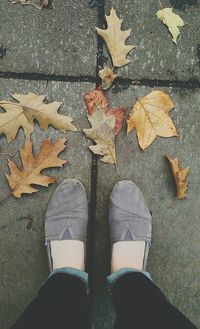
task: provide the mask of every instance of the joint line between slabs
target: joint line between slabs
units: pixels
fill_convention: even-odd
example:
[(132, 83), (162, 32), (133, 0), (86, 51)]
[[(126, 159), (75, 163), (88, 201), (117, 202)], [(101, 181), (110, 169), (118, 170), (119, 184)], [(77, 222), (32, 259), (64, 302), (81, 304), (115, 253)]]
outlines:
[[(92, 303), (94, 290), (94, 268), (95, 246), (95, 228), (97, 201), (97, 196), (98, 162), (99, 158), (96, 154), (92, 154), (91, 173), (91, 189), (90, 196), (91, 194), (90, 203), (90, 216), (88, 228), (87, 260), (87, 264), (86, 268), (89, 274), (90, 280), (90, 293), (89, 298), (90, 304)], [(98, 75), (99, 68), (101, 68), (103, 63), (103, 40), (97, 35), (97, 45), (96, 68), (96, 78), (95, 80), (96, 84), (96, 88), (100, 83), (101, 81)], [(103, 26), (105, 10), (104, 7), (104, 0), (99, 0), (97, 6), (97, 22), (98, 26), (102, 27)], [(90, 327), (92, 327), (92, 317), (90, 314)]]
[[(9, 72), (11, 71), (5, 72), (0, 72), (0, 79), (12, 79), (19, 80), (40, 81), (48, 81), (67, 82), (74, 83), (78, 82), (83, 83), (85, 82), (96, 83), (96, 87), (101, 83), (98, 73), (99, 68), (101, 68), (103, 63), (103, 43), (101, 39), (97, 36), (98, 49), (97, 54), (96, 77), (90, 76), (91, 75), (70, 76), (50, 74), (36, 73), (27, 73)], [(127, 88), (132, 85), (137, 86), (145, 86), (154, 88), (157, 87), (169, 87), (190, 89), (191, 90), (200, 88), (200, 80), (196, 79), (189, 79), (185, 81), (179, 80), (170, 80), (148, 79), (140, 79), (134, 80), (130, 78), (122, 78), (118, 77), (113, 85), (114, 88), (122, 86), (126, 86)]]
[(13, 72), (9, 71), (7, 72), (0, 72), (0, 78), (10, 79), (14, 79), (36, 81), (49, 81), (68, 82), (88, 82), (95, 83), (96, 81), (96, 77), (93, 77), (89, 75), (71, 76), (60, 75), (52, 74), (34, 73), (26, 72), (28, 73)]
[(171, 87), (175, 88), (196, 89), (200, 88), (200, 81), (197, 79), (189, 79), (185, 81), (179, 80), (169, 80), (149, 79), (142, 79), (134, 80), (127, 78), (122, 78), (118, 77), (115, 81), (113, 85), (114, 87), (127, 86), (127, 88), (131, 86), (131, 85), (136, 86), (143, 86), (155, 88), (156, 87)]
[[(93, 292), (93, 288), (94, 258), (95, 235), (95, 225), (96, 211), (96, 207), (97, 199), (96, 201), (97, 187), (98, 164), (98, 156), (92, 153), (91, 174), (91, 188), (90, 211), (90, 219), (88, 227), (88, 249), (87, 247), (88, 260), (86, 268), (89, 273), (90, 277), (91, 287), (91, 291), (90, 296), (92, 297)], [(100, 82), (100, 78), (98, 75), (99, 68), (102, 64), (103, 48), (103, 39), (102, 41), (97, 34), (97, 46), (96, 69), (96, 88)], [(102, 23), (104, 19), (104, 1), (99, 1), (97, 5), (97, 21), (98, 25), (102, 26)]]

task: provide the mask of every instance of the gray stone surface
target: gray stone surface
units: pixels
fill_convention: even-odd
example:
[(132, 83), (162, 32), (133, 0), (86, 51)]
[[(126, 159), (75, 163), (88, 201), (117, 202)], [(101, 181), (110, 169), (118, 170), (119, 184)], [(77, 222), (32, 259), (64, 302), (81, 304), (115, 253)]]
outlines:
[[(0, 288), (0, 325), (1, 329), (8, 329), (36, 294), (43, 281), (47, 278), (48, 272), (48, 267), (46, 253), (44, 245), (44, 216), (48, 202), (57, 185), (56, 183), (46, 188), (39, 187), (39, 192), (32, 195), (25, 195), (20, 199), (11, 197), (1, 204), (0, 219)], [(85, 186), (89, 196), (90, 186), (90, 168), (91, 156), (88, 147), (88, 141), (82, 136), (81, 132), (74, 133), (62, 134), (52, 127), (49, 128), (48, 132), (42, 131), (36, 123), (35, 131), (32, 136), (35, 154), (38, 152), (42, 141), (50, 135), (53, 141), (60, 137), (67, 136), (67, 147), (65, 151), (61, 153), (61, 157), (69, 161), (63, 168), (58, 168), (45, 170), (45, 172), (55, 177), (58, 184), (65, 178), (73, 177), (81, 180)], [(58, 83), (53, 82), (48, 84), (46, 92), (48, 100), (57, 100), (65, 102), (59, 113), (70, 115), (74, 118), (74, 123), (79, 129), (89, 126), (85, 117), (85, 107), (83, 99), (83, 94), (87, 91), (91, 90), (94, 86), (88, 83), (81, 84), (79, 83)], [(25, 93), (29, 91), (44, 94), (45, 82), (35, 82), (12, 80), (1, 80), (0, 98), (10, 99), (9, 93), (14, 92)], [(5, 152), (12, 154), (15, 161), (20, 167), (19, 150), (24, 144), (24, 136), (21, 129), (15, 141), (8, 145), (4, 136), (1, 136), (0, 153)], [(1, 159), (0, 176), (0, 201), (9, 193), (9, 188), (4, 174), (9, 172), (7, 165), (7, 156), (0, 154)]]
[(1, 28), (0, 41), (0, 45), (7, 49), (6, 55), (0, 59), (0, 71), (7, 72), (7, 71), (16, 72), (52, 74), (73, 76), (88, 75), (95, 76), (96, 54), (97, 50), (95, 29), (96, 19), (96, 10), (89, 7), (86, 0), (68, 0), (54, 1), (54, 9), (45, 9), (39, 10), (29, 6), (23, 6), (19, 4), (13, 4), (6, 0), (0, 0), (0, 22)]
[[(159, 138), (144, 152), (140, 151), (134, 131), (126, 137), (125, 126), (117, 139), (117, 169), (112, 165), (99, 163), (98, 182), (98, 200), (95, 245), (95, 276), (93, 315), (93, 329), (112, 329), (115, 316), (112, 304), (107, 291), (105, 277), (110, 271), (110, 250), (108, 224), (108, 203), (110, 191), (119, 179), (131, 179), (136, 183), (144, 194), (153, 213), (153, 242), (149, 262), (149, 270), (154, 280), (172, 302), (182, 310), (196, 325), (200, 327), (199, 312), (200, 301), (199, 280), (200, 247), (199, 240), (200, 233), (199, 220), (200, 196), (199, 191), (200, 182), (199, 167), (200, 156), (199, 145), (200, 128), (198, 123), (200, 119), (199, 105), (200, 101), (199, 90), (175, 89), (166, 89), (171, 95), (176, 104), (175, 110), (171, 113), (180, 134), (179, 138), (163, 139)], [(30, 73), (35, 73), (34, 78), (39, 78), (36, 74), (71, 76), (78, 80), (81, 75), (95, 78), (97, 45), (94, 28), (97, 23), (97, 8), (90, 9), (87, 0), (54, 1), (54, 9), (37, 10), (29, 6), (14, 5), (7, 0), (0, 0), (0, 22), (1, 26), (0, 41), (0, 72), (25, 73), (29, 79), (33, 78)], [(180, 81), (200, 79), (200, 39), (199, 0), (191, 1), (161, 0), (163, 7), (174, 5), (178, 14), (183, 18), (186, 25), (182, 28), (177, 47), (173, 42), (168, 30), (154, 15), (159, 8), (158, 1), (118, 0), (105, 0), (106, 13), (112, 5), (124, 20), (123, 29), (133, 28), (133, 32), (126, 43), (138, 46), (128, 55), (133, 62), (117, 71), (120, 77), (133, 79), (174, 80), (178, 86)], [(48, 266), (44, 244), (44, 215), (49, 200), (57, 184), (45, 188), (39, 187), (39, 193), (17, 199), (10, 197), (0, 205), (0, 329), (8, 329), (36, 294), (39, 288), (48, 275)], [(95, 87), (89, 83), (71, 83), (16, 80), (10, 79), (4, 80), (0, 79), (0, 98), (10, 99), (9, 93), (34, 91), (46, 95), (49, 101), (56, 100), (65, 102), (60, 112), (72, 116), (78, 128), (89, 127), (87, 122), (83, 94)], [(87, 147), (91, 143), (80, 133), (67, 133), (67, 149), (60, 155), (69, 161), (62, 169), (51, 169), (45, 171), (57, 178), (58, 184), (66, 177), (75, 177), (81, 180), (85, 185), (90, 199), (91, 154)], [(164, 155), (180, 156), (182, 165), (191, 167), (189, 179), (190, 183), (188, 198), (182, 201), (175, 200), (175, 185), (169, 165)], [(126, 106), (130, 107), (137, 97), (149, 92), (150, 88), (117, 85), (108, 93), (111, 107)], [(20, 130), (16, 140), (8, 146), (4, 136), (0, 137), (0, 153), (11, 153), (17, 164), (21, 165), (18, 152), (24, 142), (24, 133)], [(36, 122), (33, 136), (34, 152), (37, 153), (43, 139), (51, 136), (53, 141), (64, 135), (52, 127), (46, 132), (41, 130)], [(5, 155), (0, 154), (0, 201), (10, 192), (4, 173), (9, 172)], [(108, 57), (106, 49), (103, 54)]]
[[(199, 279), (200, 271), (199, 267), (200, 259), (200, 243), (199, 239), (200, 229), (199, 218), (200, 200), (199, 185), (200, 187), (199, 164), (200, 160), (199, 141), (200, 129), (199, 125), (200, 115), (199, 109), (200, 97), (199, 92), (175, 89), (163, 89), (170, 94), (176, 105), (171, 114), (181, 137), (176, 138), (157, 138), (151, 146), (143, 152), (139, 147), (134, 131), (127, 136), (125, 125), (116, 141), (117, 159), (117, 168), (112, 165), (100, 163), (98, 174), (98, 187), (96, 241), (96, 288), (97, 298), (104, 299), (106, 294), (104, 289), (100, 289), (100, 285), (105, 284), (105, 276), (109, 273), (110, 261), (110, 248), (108, 234), (108, 205), (110, 193), (114, 185), (118, 180), (127, 179), (133, 180), (143, 192), (153, 214), (153, 240), (148, 267), (154, 281), (164, 292), (171, 302), (181, 310), (199, 327), (200, 283)], [(175, 195), (175, 185), (171, 170), (164, 155), (179, 156), (182, 166), (190, 166), (188, 198), (184, 200), (176, 200)], [(133, 87), (118, 93), (109, 92), (110, 107), (126, 106), (130, 108), (137, 97), (142, 96), (150, 92), (151, 88)], [(111, 306), (108, 302), (104, 304), (96, 302), (96, 329), (105, 328), (112, 328), (114, 314), (111, 310)]]
[[(177, 47), (173, 42), (171, 36), (166, 27), (156, 16), (156, 12), (160, 9), (158, 1), (151, 0), (147, 1), (143, 0), (139, 1), (135, 0), (129, 0), (125, 1), (117, 0), (106, 0), (106, 13), (108, 14), (112, 5), (116, 10), (118, 14), (124, 19), (123, 25), (123, 29), (133, 28), (130, 38), (125, 43), (137, 46), (130, 54), (129, 57), (132, 61), (132, 63), (118, 70), (118, 74), (122, 77), (127, 77), (135, 80), (140, 79), (180, 80), (196, 79), (200, 79), (200, 23), (199, 16), (200, 4), (198, 0), (195, 5), (178, 6), (181, 10), (175, 9), (175, 13), (179, 14), (185, 22), (185, 26), (181, 30), (181, 34), (178, 40)], [(171, 7), (169, 1), (162, 1), (163, 7)], [(192, 3), (192, 1), (185, 1), (188, 3)]]

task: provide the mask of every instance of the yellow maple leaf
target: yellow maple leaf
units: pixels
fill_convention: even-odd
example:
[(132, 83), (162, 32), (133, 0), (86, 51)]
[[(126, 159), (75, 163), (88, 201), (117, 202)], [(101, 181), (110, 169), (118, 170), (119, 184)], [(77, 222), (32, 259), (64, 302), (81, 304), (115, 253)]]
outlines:
[(12, 190), (12, 193), (15, 197), (20, 198), (22, 193), (26, 193), (31, 194), (38, 191), (37, 189), (31, 186), (32, 184), (37, 185), (47, 186), (55, 182), (55, 178), (50, 176), (42, 175), (41, 172), (43, 169), (55, 167), (62, 167), (67, 161), (58, 157), (58, 154), (64, 150), (66, 146), (65, 147), (66, 138), (62, 138), (64, 139), (59, 139), (53, 144), (49, 138), (43, 141), (39, 154), (35, 157), (33, 156), (32, 149), (32, 143), (30, 140), (26, 140), (24, 147), (20, 151), (21, 158), (23, 166), (22, 170), (18, 168), (14, 162), (8, 159), (8, 165), (10, 169), (11, 174), (9, 175), (5, 174), (5, 175)]
[(187, 194), (186, 194), (188, 186), (188, 182), (186, 180), (189, 173), (189, 167), (181, 168), (180, 164), (180, 160), (177, 158), (175, 158), (173, 159), (167, 156), (166, 158), (167, 158), (170, 163), (174, 177), (176, 183), (177, 193), (177, 197), (178, 199), (182, 199), (187, 197)]
[(93, 140), (96, 144), (96, 145), (89, 146), (90, 149), (93, 153), (104, 156), (101, 160), (101, 161), (115, 164), (116, 162), (115, 145), (115, 135), (114, 131), (115, 125), (115, 117), (113, 116), (106, 116), (106, 114), (103, 109), (98, 109), (100, 110), (94, 111), (92, 115), (88, 115), (88, 119), (91, 124), (92, 128), (88, 129), (83, 129), (83, 131), (86, 135), (89, 138)]
[(156, 14), (156, 15), (168, 28), (173, 38), (172, 39), (175, 44), (177, 44), (177, 39), (180, 33), (179, 28), (180, 27), (184, 26), (184, 23), (181, 17), (178, 15), (174, 13), (173, 14), (172, 8), (163, 8), (165, 9), (160, 9)]
[(127, 133), (131, 132), (134, 129), (136, 129), (139, 143), (140, 146), (143, 150), (149, 146), (154, 140), (158, 136), (163, 137), (167, 137), (178, 136), (176, 129), (170, 117), (169, 116), (169, 112), (174, 108), (174, 104), (171, 99), (167, 94), (160, 90), (156, 90), (143, 97), (138, 99), (136, 103), (133, 106), (132, 111), (127, 121), (128, 125), (127, 129)]
[(14, 94), (11, 96), (20, 103), (5, 101), (0, 101), (0, 107), (7, 111), (4, 113), (0, 113), (0, 134), (6, 134), (8, 143), (14, 140), (20, 127), (24, 129), (25, 134), (26, 138), (30, 136), (34, 129), (34, 120), (37, 120), (39, 124), (42, 129), (47, 130), (48, 126), (51, 125), (65, 133), (68, 130), (73, 131), (77, 131), (76, 127), (70, 123), (73, 121), (70, 117), (62, 115), (57, 112), (62, 104), (62, 102), (55, 101), (47, 104), (44, 102), (46, 95), (37, 95), (33, 93), (28, 93), (28, 95)]
[(106, 14), (106, 19), (108, 28), (104, 30), (97, 27), (96, 30), (98, 34), (99, 35), (103, 38), (111, 55), (114, 67), (120, 67), (125, 65), (131, 62), (130, 60), (126, 58), (127, 54), (135, 47), (131, 45), (125, 45), (125, 40), (129, 37), (132, 30), (131, 29), (124, 31), (121, 30), (121, 27), (123, 19), (121, 19), (117, 16), (116, 11), (112, 8), (111, 8), (109, 17)]

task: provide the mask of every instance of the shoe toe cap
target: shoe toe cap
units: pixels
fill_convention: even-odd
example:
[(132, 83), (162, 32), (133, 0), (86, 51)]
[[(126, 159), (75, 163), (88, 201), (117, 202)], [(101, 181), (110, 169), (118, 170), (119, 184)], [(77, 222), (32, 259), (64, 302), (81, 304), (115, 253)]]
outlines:
[(74, 179), (65, 179), (57, 188), (54, 193), (50, 201), (46, 212), (45, 221), (45, 232), (46, 240), (57, 239), (62, 239), (66, 237), (63, 235), (66, 229), (69, 229), (72, 237), (79, 240), (86, 240), (88, 216), (88, 208), (87, 197), (86, 192), (83, 186), (78, 180)]
[(149, 219), (151, 219), (151, 215), (149, 209), (145, 200), (144, 197), (139, 189), (136, 185), (136, 184), (131, 181), (119, 181), (115, 186), (111, 194), (110, 201), (110, 205), (112, 205), (124, 210), (138, 215), (139, 216)]
[(65, 212), (65, 211), (69, 212), (71, 210), (79, 208), (82, 206), (86, 206), (87, 204), (87, 198), (85, 190), (83, 186), (78, 180), (74, 179), (65, 179), (57, 188), (52, 197), (47, 209), (46, 216), (47, 217), (52, 214), (61, 213)]

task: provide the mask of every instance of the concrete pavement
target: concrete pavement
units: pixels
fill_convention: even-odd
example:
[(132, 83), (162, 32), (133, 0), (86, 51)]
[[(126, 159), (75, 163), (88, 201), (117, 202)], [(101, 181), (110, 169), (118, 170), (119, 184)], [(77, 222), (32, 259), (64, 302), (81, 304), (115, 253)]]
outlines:
[[(96, 66), (108, 61), (108, 55), (100, 39), (96, 37), (94, 26), (104, 24), (104, 11), (108, 12), (112, 5), (124, 19), (124, 29), (133, 28), (133, 32), (127, 43), (138, 46), (128, 56), (134, 61), (127, 66), (118, 70), (119, 78), (108, 93), (110, 107), (131, 106), (138, 96), (142, 96), (156, 88), (160, 88), (170, 94), (176, 105), (171, 114), (180, 134), (180, 138), (158, 139), (144, 152), (139, 149), (135, 133), (126, 136), (125, 125), (118, 137), (116, 145), (118, 168), (108, 164), (104, 164), (92, 156), (87, 146), (92, 143), (79, 132), (67, 134), (67, 149), (60, 155), (69, 162), (61, 169), (53, 169), (47, 171), (56, 177), (59, 184), (66, 176), (80, 179), (86, 187), (90, 201), (95, 199), (95, 190), (97, 194), (97, 201), (91, 209), (92, 221), (95, 217), (95, 252), (93, 329), (111, 329), (114, 322), (114, 311), (106, 289), (105, 276), (109, 273), (110, 263), (110, 250), (108, 228), (108, 204), (109, 194), (114, 184), (120, 179), (131, 179), (137, 184), (144, 194), (153, 214), (153, 241), (148, 268), (154, 280), (172, 302), (184, 312), (196, 325), (200, 326), (199, 316), (200, 296), (199, 268), (200, 242), (199, 215), (200, 199), (199, 194), (200, 178), (199, 171), (200, 153), (199, 149), (200, 123), (200, 57), (199, 53), (200, 38), (199, 1), (185, 1), (183, 6), (177, 1), (162, 1), (163, 7), (173, 5), (186, 24), (181, 30), (181, 34), (176, 47), (173, 43), (167, 29), (155, 16), (160, 4), (152, 0), (148, 1), (110, 0), (93, 2), (93, 8), (84, 0), (54, 2), (53, 9), (37, 10), (28, 6), (15, 5), (6, 0), (0, 0), (1, 4), (0, 20), (1, 24), (0, 45), (0, 99), (10, 99), (9, 93), (26, 93), (30, 91), (47, 95), (49, 101), (56, 100), (64, 102), (59, 112), (71, 116), (79, 129), (89, 127), (86, 117), (86, 110), (83, 98), (84, 93), (95, 88), (96, 77)], [(0, 319), (1, 329), (8, 329), (36, 294), (49, 273), (44, 245), (44, 215), (49, 200), (56, 187), (55, 183), (48, 188), (39, 188), (39, 192), (33, 195), (23, 197), (19, 200), (10, 198), (0, 205)], [(183, 166), (191, 166), (189, 179), (190, 185), (187, 199), (180, 201), (175, 200), (175, 186), (169, 166), (164, 155), (180, 156)], [(20, 165), (18, 149), (24, 144), (24, 136), (21, 129), (16, 140), (8, 146), (5, 136), (1, 136), (0, 153), (7, 152), (14, 155), (13, 159)], [(64, 135), (52, 127), (46, 132), (42, 131), (36, 123), (35, 131), (32, 137), (34, 144), (34, 152), (37, 153), (44, 138), (51, 136), (53, 140)], [(0, 200), (10, 192), (4, 175), (8, 170), (5, 156), (1, 155), (0, 178)], [(98, 168), (97, 181), (94, 175)]]

